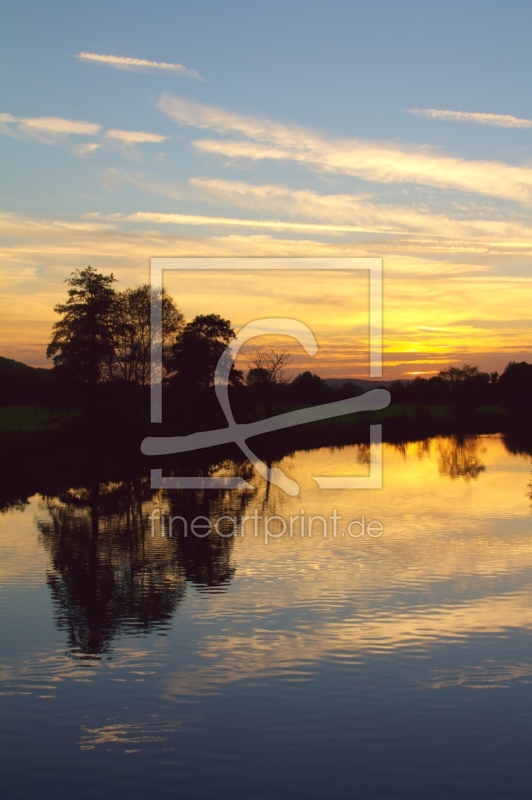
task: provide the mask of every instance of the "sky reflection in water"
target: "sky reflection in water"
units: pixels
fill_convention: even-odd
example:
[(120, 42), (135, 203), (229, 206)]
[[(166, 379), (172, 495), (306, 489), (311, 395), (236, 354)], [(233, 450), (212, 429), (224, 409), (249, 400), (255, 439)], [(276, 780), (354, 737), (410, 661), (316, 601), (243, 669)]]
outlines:
[[(531, 727), (525, 710), (531, 699), (532, 653), (530, 456), (510, 453), (500, 436), (465, 439), (444, 438), (398, 447), (385, 444), (383, 491), (319, 491), (312, 474), (365, 474), (368, 453), (364, 447), (298, 452), (279, 465), (302, 485), (300, 497), (292, 498), (255, 478), (256, 493), (169, 493), (153, 497), (147, 481), (78, 487), (57, 498), (34, 497), (23, 512), (14, 510), (0, 518), (0, 598), (3, 605), (0, 668), (3, 731), (0, 741), (6, 766), (4, 781), (8, 797), (38, 796), (43, 775), (50, 776), (50, 797), (173, 796), (192, 797), (353, 796), (354, 785), (370, 796), (469, 796), (474, 789), (486, 796), (527, 796)], [(341, 515), (337, 536), (323, 536), (317, 523), (312, 536), (286, 535), (267, 542), (248, 525), (244, 537), (161, 537), (148, 519), (154, 505), (181, 516), (259, 515)], [(362, 518), (384, 525), (380, 538), (341, 536), (349, 520)]]

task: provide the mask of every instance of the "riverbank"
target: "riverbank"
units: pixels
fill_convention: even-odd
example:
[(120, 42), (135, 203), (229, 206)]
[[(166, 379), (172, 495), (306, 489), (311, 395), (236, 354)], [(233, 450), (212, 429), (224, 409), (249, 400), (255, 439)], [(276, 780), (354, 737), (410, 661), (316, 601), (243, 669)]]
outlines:
[[(145, 436), (170, 436), (176, 433), (173, 424), (151, 425), (143, 415), (117, 408), (108, 408), (92, 414), (72, 411), (57, 411), (37, 407), (21, 406), (17, 407), (0, 407), (0, 446), (2, 453), (0, 464), (0, 509), (23, 503), (34, 494), (55, 494), (63, 488), (99, 481), (111, 481), (125, 476), (147, 476), (151, 468), (162, 468), (164, 474), (207, 475), (227, 463), (237, 470), (246, 470), (246, 459), (237, 445), (232, 444), (174, 455), (150, 457), (141, 454), (140, 445)], [(296, 451), (326, 447), (339, 448), (353, 444), (369, 444), (370, 425), (381, 425), (383, 443), (400, 444), (441, 436), (454, 436), (460, 439), (472, 435), (502, 433), (511, 452), (532, 454), (532, 426), (528, 416), (493, 406), (466, 409), (446, 406), (416, 406), (399, 405), (373, 412), (365, 412), (294, 427), (250, 439), (247, 444), (266, 462), (275, 462)], [(272, 414), (284, 413), (294, 408), (273, 408)], [(217, 419), (210, 427), (224, 427), (223, 421)], [(181, 423), (179, 433), (185, 432)]]

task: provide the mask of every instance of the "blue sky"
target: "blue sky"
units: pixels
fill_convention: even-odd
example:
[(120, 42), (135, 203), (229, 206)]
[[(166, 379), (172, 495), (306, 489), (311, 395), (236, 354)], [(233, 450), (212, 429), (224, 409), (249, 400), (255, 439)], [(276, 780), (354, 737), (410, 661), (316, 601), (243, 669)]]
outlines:
[[(437, 370), (440, 364), (468, 360), (499, 367), (512, 357), (530, 359), (530, 284), (532, 173), (531, 159), (532, 99), (530, 94), (532, 6), (529, 2), (388, 2), (90, 2), (5, 2), (2, 32), (2, 204), (4, 328), (0, 331), (1, 354), (43, 364), (43, 350), (66, 274), (85, 263), (114, 271), (125, 284), (146, 280), (149, 255), (203, 254), (382, 255), (388, 277), (389, 368), (394, 374)], [(174, 69), (125, 64), (123, 58), (174, 65)], [(418, 338), (424, 328), (434, 328), (431, 340)]]

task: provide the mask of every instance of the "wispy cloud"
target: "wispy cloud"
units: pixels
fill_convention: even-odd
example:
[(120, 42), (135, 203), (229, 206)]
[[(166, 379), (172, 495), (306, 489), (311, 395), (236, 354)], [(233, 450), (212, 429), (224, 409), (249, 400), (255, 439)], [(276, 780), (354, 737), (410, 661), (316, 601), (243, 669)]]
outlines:
[(44, 117), (32, 117), (20, 118), (4, 112), (0, 117), (0, 132), (18, 138), (35, 138), (41, 141), (50, 142), (59, 139), (63, 139), (71, 135), (97, 135), (101, 130), (101, 124), (50, 116)]
[[(472, 207), (467, 210), (453, 206), (446, 211), (431, 212), (424, 206), (415, 207), (380, 202), (370, 194), (326, 194), (308, 189), (298, 189), (276, 184), (255, 184), (239, 181), (194, 177), (185, 184), (150, 180), (144, 173), (132, 174), (114, 169), (109, 171), (103, 182), (111, 191), (121, 184), (134, 187), (142, 192), (179, 201), (189, 201), (220, 205), (225, 210), (219, 215), (177, 213), (139, 212), (126, 220), (162, 224), (268, 229), (275, 231), (299, 231), (317, 234), (370, 234), (372, 246), (378, 246), (381, 252), (470, 253), (532, 253), (532, 227), (523, 214), (502, 218), (492, 209)], [(244, 210), (244, 218), (226, 212), (230, 207)], [(362, 240), (358, 236), (350, 241), (359, 245)], [(125, 216), (119, 215), (115, 218), (126, 222)]]
[(491, 113), (473, 112), (465, 112), (448, 110), (430, 109), (409, 109), (407, 113), (418, 116), (446, 121), (450, 121), (477, 124), (498, 127), (521, 128), (532, 128), (532, 119), (520, 118), (510, 115), (504, 115)]
[(199, 80), (204, 80), (196, 70), (185, 67), (181, 64), (175, 63), (159, 62), (136, 58), (111, 55), (107, 55), (85, 52), (80, 52), (76, 57), (82, 60), (104, 64), (119, 69), (134, 71), (161, 72), (162, 73), (174, 73)]
[[(265, 229), (254, 234), (227, 226), (216, 235), (198, 236), (176, 234), (172, 225), (143, 225), (121, 219), (108, 220), (105, 214), (94, 212), (90, 218), (38, 218), (15, 214), (0, 214), (0, 232), (6, 238), (0, 255), (4, 262), (4, 316), (0, 322), (0, 347), (15, 358), (21, 347), (28, 349), (28, 334), (30, 330), (32, 357), (42, 359), (53, 319), (53, 307), (64, 295), (64, 278), (73, 268), (86, 266), (88, 253), (93, 267), (119, 273), (124, 286), (145, 281), (147, 259), (155, 253), (171, 256), (303, 256), (382, 255), (381, 242), (312, 241), (310, 236), (273, 237)], [(456, 357), (457, 347), (474, 363), (493, 364), (493, 352), (501, 354), (494, 368), (498, 369), (511, 359), (523, 360), (530, 351), (530, 327), (522, 324), (529, 319), (530, 279), (496, 275), (482, 262), (414, 256), (394, 249), (386, 259), (387, 283), (387, 365), (397, 377), (405, 370), (429, 370)], [(272, 285), (271, 277), (255, 275), (256, 292), (236, 280), (229, 287), (226, 274), (213, 277), (212, 297), (220, 296), (236, 328), (254, 315), (279, 307), (279, 303), (298, 298), (307, 305), (309, 325), (317, 321), (335, 327), (341, 319), (351, 333), (347, 339), (332, 340), (331, 348), (324, 350), (321, 361), (316, 366), (322, 374), (351, 375), (357, 354), (352, 352), (353, 299), (346, 298), (344, 288), (309, 278), (302, 283), (300, 274), (281, 286)], [(205, 290), (192, 274), (185, 286), (181, 275), (174, 289), (189, 316), (200, 314), (205, 302)], [(472, 307), (479, 323), (470, 321)], [(363, 297), (360, 306), (367, 313)], [(507, 327), (501, 328), (501, 321), (507, 320)], [(442, 329), (422, 331), (422, 327)]]
[(13, 126), (19, 122), (18, 118), (8, 113), (0, 113), (0, 133), (6, 135), (18, 138), (17, 132), (18, 130), (18, 124), (16, 130)]
[(177, 200), (182, 200), (190, 194), (181, 185), (177, 185), (161, 181), (154, 181), (142, 173), (138, 173), (134, 174), (114, 168), (110, 168), (105, 176), (100, 177), (102, 185), (107, 189), (113, 191), (117, 186), (124, 185), (132, 186), (148, 194), (171, 198)]
[(85, 158), (89, 157), (95, 154), (97, 150), (102, 146), (95, 142), (83, 143), (85, 144), (78, 145), (72, 148), (72, 152), (75, 156)]
[(142, 143), (159, 143), (167, 140), (167, 136), (141, 131), (130, 131), (115, 129), (111, 129), (105, 132), (105, 138), (114, 139), (124, 143), (132, 145)]
[(257, 184), (219, 179), (192, 178), (190, 184), (200, 192), (202, 199), (220, 201), (250, 211), (266, 212), (336, 224), (337, 229), (397, 235), (408, 237), (414, 235), (449, 241), (461, 241), (465, 244), (475, 241), (522, 244), (528, 248), (532, 247), (532, 228), (520, 220), (453, 217), (448, 214), (431, 212), (410, 207), (371, 202), (371, 196), (346, 194), (324, 194), (311, 190), (295, 190), (290, 187), (272, 184)]
[(327, 172), (348, 175), (379, 183), (410, 183), (469, 192), (528, 203), (532, 202), (532, 168), (515, 166), (496, 161), (468, 160), (445, 155), (430, 146), (401, 146), (391, 143), (327, 137), (298, 126), (281, 124), (265, 119), (239, 115), (217, 108), (165, 94), (158, 103), (162, 111), (180, 123), (238, 137), (229, 139), (203, 139), (195, 142), (196, 148), (203, 152), (219, 154), (232, 158), (292, 160), (312, 168)]
[(96, 135), (101, 129), (101, 125), (94, 123), (70, 120), (57, 117), (39, 117), (37, 118), (24, 118), (20, 120), (20, 126), (22, 130), (33, 130), (40, 131), (56, 135), (67, 135), (71, 134), (78, 135)]
[(57, 117), (31, 117), (21, 118), (3, 112), (0, 116), (0, 132), (18, 139), (35, 140), (44, 144), (61, 145), (69, 144), (71, 136), (98, 136), (98, 141), (87, 142), (73, 147), (71, 151), (75, 156), (85, 158), (93, 155), (105, 144), (115, 143), (126, 157), (142, 160), (142, 156), (136, 145), (148, 143), (157, 144), (164, 142), (169, 137), (159, 134), (142, 131), (132, 131), (117, 129), (111, 129), (103, 132), (101, 124)]
[(363, 228), (350, 225), (343, 225), (306, 222), (296, 222), (277, 220), (263, 220), (243, 219), (202, 215), (195, 215), (175, 213), (143, 212), (135, 212), (120, 219), (130, 222), (150, 222), (160, 224), (168, 224), (202, 226), (228, 226), (234, 228), (240, 227), (257, 229), (264, 228), (280, 230), (309, 231), (331, 233), (362, 232)]
[(2, 212), (0, 216), (0, 232), (8, 236), (45, 235), (51, 237), (71, 233), (90, 233), (115, 230), (116, 226), (107, 220), (101, 219), (100, 214), (88, 221), (77, 219), (61, 220), (28, 216), (10, 212)]

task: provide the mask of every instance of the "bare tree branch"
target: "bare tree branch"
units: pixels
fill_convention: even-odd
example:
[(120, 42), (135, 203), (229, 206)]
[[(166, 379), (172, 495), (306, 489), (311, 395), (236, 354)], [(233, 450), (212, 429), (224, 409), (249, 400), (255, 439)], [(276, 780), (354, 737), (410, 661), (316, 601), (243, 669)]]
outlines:
[(249, 352), (248, 359), (249, 371), (247, 377), (247, 383), (279, 384), (287, 382), (285, 368), (292, 361), (292, 357), (288, 351), (284, 350), (278, 350), (272, 347), (263, 349), (257, 348)]

